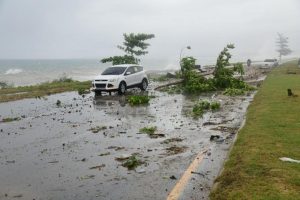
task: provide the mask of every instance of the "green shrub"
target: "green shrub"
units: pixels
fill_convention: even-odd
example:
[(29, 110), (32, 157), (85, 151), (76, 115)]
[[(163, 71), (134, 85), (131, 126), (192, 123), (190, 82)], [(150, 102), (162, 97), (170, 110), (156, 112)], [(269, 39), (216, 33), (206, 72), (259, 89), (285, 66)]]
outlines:
[(209, 102), (204, 100), (205, 101), (200, 101), (193, 106), (192, 114), (194, 117), (198, 117), (203, 115), (205, 111), (210, 109), (210, 104)]
[(219, 102), (213, 102), (210, 104), (210, 108), (212, 111), (219, 110), (221, 106)]
[(127, 170), (132, 170), (134, 169), (143, 163), (143, 162), (138, 159), (135, 155), (131, 155), (122, 165), (123, 167), (127, 167), (129, 169)]
[(142, 133), (151, 134), (149, 135), (153, 134), (154, 134), (154, 133), (157, 129), (157, 127), (155, 126), (151, 126), (153, 127), (145, 127), (140, 129), (139, 131)]
[(149, 96), (141, 95), (131, 95), (133, 96), (129, 96), (127, 100), (128, 101), (130, 105), (135, 106), (135, 105), (148, 104), (150, 100), (150, 97)]
[(216, 90), (213, 79), (206, 79), (201, 75), (198, 73), (194, 71), (188, 71), (190, 72), (186, 72), (185, 75), (187, 79), (185, 81), (184, 79), (184, 84), (183, 88), (186, 93), (192, 94), (205, 92), (212, 91)]
[(224, 92), (223, 94), (225, 95), (232, 96), (244, 95), (245, 93), (245, 89), (230, 88), (227, 88)]
[(192, 111), (192, 115), (195, 117), (201, 117), (206, 111), (210, 110), (214, 111), (220, 109), (221, 106), (219, 102), (211, 102), (211, 103), (205, 100), (201, 101), (200, 101), (196, 103), (193, 107)]

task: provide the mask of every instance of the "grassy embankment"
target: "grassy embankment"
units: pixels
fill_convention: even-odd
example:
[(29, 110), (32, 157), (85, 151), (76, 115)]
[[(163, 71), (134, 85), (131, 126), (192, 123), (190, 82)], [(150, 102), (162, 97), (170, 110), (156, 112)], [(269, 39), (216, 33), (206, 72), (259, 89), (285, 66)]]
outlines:
[(33, 98), (40, 97), (52, 94), (70, 91), (79, 91), (80, 93), (87, 89), (91, 88), (91, 81), (87, 81), (83, 82), (75, 81), (71, 79), (65, 78), (67, 79), (61, 79), (50, 82), (43, 83), (38, 85), (29, 86), (15, 87), (11, 87), (0, 89), (0, 102), (5, 102), (18, 100), (28, 98)]
[[(246, 123), (240, 132), (221, 175), (217, 178), (215, 187), (210, 196), (212, 200), (245, 199), (264, 199), (275, 200), (280, 199), (284, 200), (291, 199), (300, 199), (300, 164), (280, 161), (279, 157), (287, 157), (300, 160), (300, 68), (297, 67), (296, 62), (289, 62), (275, 69), (270, 73), (255, 97), (248, 110)], [(287, 91), (288, 87), (299, 97), (287, 97)], [(296, 74), (288, 74), (287, 72), (296, 72)]]

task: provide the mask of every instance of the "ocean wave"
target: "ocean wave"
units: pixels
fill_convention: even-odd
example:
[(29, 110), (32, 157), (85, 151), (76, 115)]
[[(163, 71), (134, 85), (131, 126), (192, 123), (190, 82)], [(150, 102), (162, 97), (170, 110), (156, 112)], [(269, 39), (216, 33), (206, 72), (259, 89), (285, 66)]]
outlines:
[(23, 70), (21, 69), (8, 69), (5, 73), (5, 75), (16, 74), (23, 72)]

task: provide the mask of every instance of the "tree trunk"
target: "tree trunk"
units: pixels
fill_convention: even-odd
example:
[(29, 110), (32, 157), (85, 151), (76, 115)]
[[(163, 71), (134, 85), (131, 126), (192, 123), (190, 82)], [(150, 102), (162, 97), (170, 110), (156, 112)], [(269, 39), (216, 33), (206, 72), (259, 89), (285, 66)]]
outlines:
[(156, 90), (160, 89), (164, 87), (167, 87), (172, 85), (176, 85), (181, 83), (185, 80), (181, 80), (179, 81), (173, 82), (163, 85), (161, 85), (155, 88), (154, 90)]

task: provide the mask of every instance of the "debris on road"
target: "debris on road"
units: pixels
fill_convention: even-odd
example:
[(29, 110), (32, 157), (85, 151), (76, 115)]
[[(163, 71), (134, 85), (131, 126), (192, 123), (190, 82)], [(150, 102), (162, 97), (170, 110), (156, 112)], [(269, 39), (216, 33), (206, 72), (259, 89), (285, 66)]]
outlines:
[(99, 171), (107, 165), (104, 164), (103, 164), (96, 166), (88, 168), (91, 169), (98, 169)]
[(174, 142), (180, 142), (184, 140), (180, 138), (170, 138), (168, 139), (167, 139), (160, 143), (163, 144), (168, 144)]
[(166, 148), (167, 154), (170, 155), (174, 155), (179, 154), (185, 152), (185, 150), (188, 148), (185, 146), (180, 146), (182, 147), (178, 146), (174, 146), (176, 145), (172, 146), (168, 148)]
[(90, 129), (88, 130), (91, 131), (93, 133), (97, 133), (101, 131), (101, 130), (105, 130), (108, 128), (105, 126), (95, 126), (97, 127), (93, 127)]

